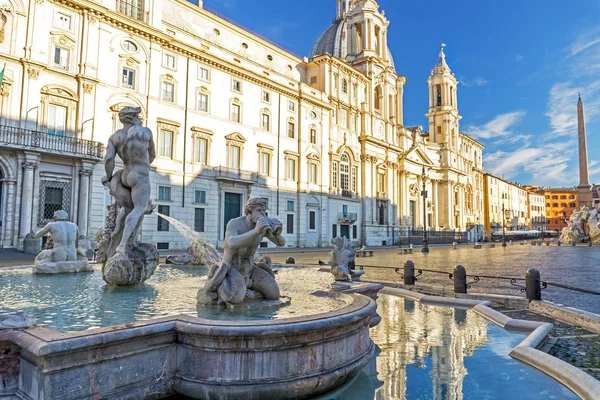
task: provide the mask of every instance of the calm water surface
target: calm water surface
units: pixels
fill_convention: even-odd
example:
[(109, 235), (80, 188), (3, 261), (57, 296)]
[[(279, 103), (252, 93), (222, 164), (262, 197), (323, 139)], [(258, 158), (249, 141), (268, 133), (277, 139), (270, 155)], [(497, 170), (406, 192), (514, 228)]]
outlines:
[(382, 317), (381, 323), (371, 330), (371, 336), (380, 350), (378, 356), (358, 374), (355, 379), (334, 393), (319, 398), (319, 400), (359, 400), (430, 399), (443, 400), (476, 399), (480, 400), (495, 399), (500, 400), (511, 399), (530, 400), (553, 399), (579, 399), (575, 394), (551, 378), (532, 368), (513, 360), (507, 355), (525, 336), (510, 334), (471, 311), (448, 308), (426, 306), (393, 296), (381, 295), (378, 301), (379, 312)]
[[(540, 270), (542, 280), (555, 282), (600, 292), (600, 247), (577, 246), (537, 246), (513, 244), (503, 248), (499, 245), (492, 249), (486, 242), (481, 249), (475, 249), (471, 246), (460, 246), (455, 250), (450, 247), (431, 247), (431, 253), (421, 253), (419, 248), (415, 248), (412, 255), (400, 255), (398, 249), (374, 249), (375, 253), (373, 257), (357, 258), (356, 265), (372, 265), (392, 267), (388, 270), (365, 268), (365, 279), (375, 279), (401, 282), (402, 278), (392, 268), (402, 266), (406, 260), (412, 260), (416, 267), (451, 272), (458, 263), (464, 266), (468, 274), (476, 274), (524, 278), (527, 270), (533, 268)], [(541, 292), (544, 299), (600, 314), (600, 296), (571, 291), (550, 286)], [(482, 279), (480, 282), (472, 285), (470, 292), (494, 293), (524, 296), (517, 287), (511, 286), (509, 280)], [(445, 275), (425, 273), (418, 278), (418, 283), (440, 286), (444, 286), (449, 291), (453, 291), (453, 282)], [(293, 255), (297, 263), (315, 263), (320, 259), (327, 262), (327, 252), (313, 253), (307, 252)], [(273, 259), (282, 263), (285, 256), (273, 255)]]
[(206, 270), (200, 269), (157, 268), (156, 272), (145, 284), (129, 287), (110, 287), (105, 284), (99, 270), (89, 273), (50, 275), (32, 275), (29, 269), (0, 272), (0, 315), (23, 311), (36, 318), (39, 326), (45, 326), (61, 331), (78, 331), (182, 314), (211, 319), (246, 319), (257, 320), (289, 318), (322, 313), (341, 308), (350, 302), (351, 298), (345, 295), (333, 297), (313, 293), (327, 290), (333, 281), (332, 275), (318, 272), (313, 268), (281, 268), (276, 276), (283, 295), (292, 297), (291, 305), (274, 310), (251, 312), (225, 309), (217, 307), (196, 307), (196, 294), (206, 279)]

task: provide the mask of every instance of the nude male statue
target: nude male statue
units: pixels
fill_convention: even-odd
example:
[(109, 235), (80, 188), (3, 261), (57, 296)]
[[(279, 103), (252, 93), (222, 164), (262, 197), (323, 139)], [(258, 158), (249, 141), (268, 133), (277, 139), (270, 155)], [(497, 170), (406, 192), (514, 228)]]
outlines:
[(53, 242), (53, 248), (50, 250), (43, 250), (35, 259), (40, 262), (54, 262), (75, 261), (78, 259), (77, 244), (79, 237), (78, 225), (68, 221), (68, 214), (63, 210), (59, 210), (54, 213), (54, 222), (50, 222), (43, 228), (35, 234), (35, 238), (41, 238), (50, 232)]
[(228, 303), (237, 304), (246, 299), (255, 299), (264, 298), (270, 300), (279, 300), (280, 291), (270, 266), (270, 259), (266, 257), (253, 261), (256, 251), (265, 236), (278, 246), (285, 246), (285, 239), (281, 236), (282, 230), (282, 222), (267, 217), (265, 211), (265, 205), (261, 199), (253, 198), (248, 201), (244, 208), (245, 215), (231, 220), (226, 227), (224, 256), (222, 264), (214, 265), (209, 272), (209, 278), (204, 288), (200, 289), (198, 296), (199, 304), (214, 303)]
[[(124, 254), (129, 240), (140, 225), (144, 214), (152, 209), (150, 199), (151, 188), (149, 176), (150, 166), (155, 158), (155, 146), (151, 130), (142, 126), (138, 115), (142, 110), (138, 107), (124, 107), (119, 113), (119, 119), (124, 124), (123, 128), (116, 131), (109, 139), (105, 159), (105, 166), (106, 176), (102, 178), (102, 184), (109, 187), (118, 204), (122, 209), (118, 218), (114, 234), (122, 232), (122, 237), (115, 251)], [(124, 168), (114, 172), (115, 159), (117, 155), (123, 160)]]

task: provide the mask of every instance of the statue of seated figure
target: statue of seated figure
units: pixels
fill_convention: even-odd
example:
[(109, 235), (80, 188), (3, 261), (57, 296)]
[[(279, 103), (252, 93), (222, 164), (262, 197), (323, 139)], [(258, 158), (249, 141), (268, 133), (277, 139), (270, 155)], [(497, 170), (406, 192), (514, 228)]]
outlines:
[[(54, 212), (53, 221), (48, 223), (46, 226), (36, 233), (35, 238), (40, 238), (49, 233), (50, 235), (51, 247), (40, 252), (36, 257), (33, 273), (59, 273), (70, 272), (93, 271), (89, 264), (85, 252), (85, 248), (78, 249), (78, 244), (80, 237), (77, 225), (68, 221), (68, 214), (63, 210)], [(82, 245), (87, 242), (82, 239)]]
[(266, 237), (278, 246), (286, 245), (282, 234), (282, 225), (280, 221), (266, 217), (264, 202), (258, 198), (248, 199), (244, 209), (245, 216), (230, 220), (226, 227), (223, 262), (212, 266), (209, 272), (208, 279), (204, 287), (199, 290), (197, 298), (199, 304), (239, 304), (245, 300), (256, 299), (279, 300), (280, 291), (271, 267), (271, 260), (267, 257), (262, 257), (254, 262), (255, 253), (262, 240)]

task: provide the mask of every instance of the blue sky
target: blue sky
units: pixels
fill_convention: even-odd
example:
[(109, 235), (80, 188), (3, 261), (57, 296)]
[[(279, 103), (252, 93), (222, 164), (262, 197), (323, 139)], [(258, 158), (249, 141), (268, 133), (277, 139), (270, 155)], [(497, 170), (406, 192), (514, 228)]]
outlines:
[[(448, 1), (432, 0), (421, 2), (393, 0), (378, 0), (379, 5), (390, 21), (388, 44), (395, 60), (397, 73), (408, 77), (404, 93), (404, 121), (407, 126), (427, 125), (428, 91), (426, 81), (429, 71), (436, 63), (440, 42), (446, 43), (447, 62), (459, 80), (458, 102), (461, 119), (461, 131), (470, 134), (486, 145), (484, 161), (486, 170), (508, 180), (529, 184), (560, 187), (578, 185), (576, 102), (580, 90), (586, 111), (590, 183), (600, 183), (600, 116), (600, 2), (596, 0), (579, 0), (572, 2), (561, 0)], [(308, 55), (312, 44), (330, 24), (335, 15), (335, 0), (305, 0), (301, 1), (259, 0), (252, 2), (240, 0), (205, 0), (204, 4), (298, 54)]]

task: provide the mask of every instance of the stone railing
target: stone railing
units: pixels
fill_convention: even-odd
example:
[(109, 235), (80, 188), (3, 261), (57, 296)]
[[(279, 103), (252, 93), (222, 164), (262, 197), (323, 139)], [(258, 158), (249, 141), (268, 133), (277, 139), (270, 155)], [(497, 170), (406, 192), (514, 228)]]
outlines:
[(104, 145), (98, 142), (66, 136), (50, 134), (49, 133), (4, 125), (0, 125), (0, 147), (5, 145), (25, 148), (40, 151), (45, 151), (59, 153), (65, 153), (71, 155), (76, 155), (98, 159), (102, 159), (104, 152)]

